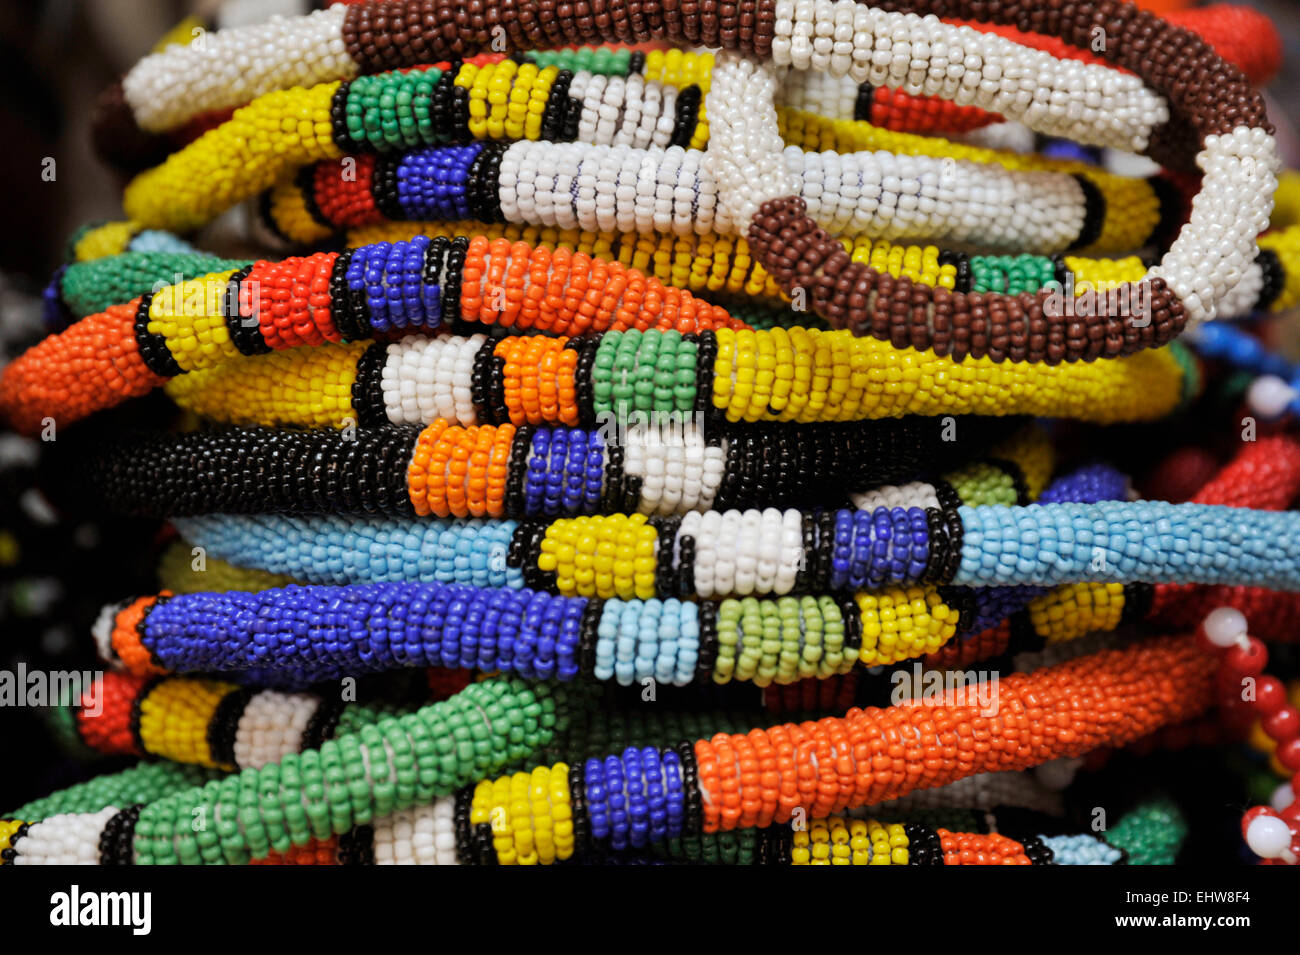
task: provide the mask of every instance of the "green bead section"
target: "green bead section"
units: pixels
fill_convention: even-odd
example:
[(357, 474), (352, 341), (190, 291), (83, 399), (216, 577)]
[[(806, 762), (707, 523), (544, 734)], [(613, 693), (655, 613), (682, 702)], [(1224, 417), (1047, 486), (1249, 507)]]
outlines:
[(1175, 360), (1183, 372), (1180, 410), (1187, 408), (1200, 395), (1204, 383), (1202, 375), (1201, 363), (1192, 349), (1184, 342), (1175, 340), (1166, 346), (1170, 354)]
[(978, 293), (1001, 293), (1011, 295), (1036, 292), (1055, 278), (1055, 266), (1049, 257), (1029, 254), (1011, 255), (970, 256), (971, 290)]
[(430, 111), (434, 88), (442, 76), (442, 71), (434, 68), (394, 71), (359, 77), (351, 81), (346, 94), (345, 119), (348, 135), (356, 144), (364, 144), (379, 152), (402, 151), (446, 141), (447, 137), (439, 135), (434, 127)]
[(784, 684), (807, 678), (824, 679), (851, 671), (857, 662), (857, 653), (844, 651), (845, 623), (842, 610), (831, 596), (726, 599), (719, 603), (717, 623), (718, 654), (714, 669), (714, 682), (725, 683), (734, 680), (751, 681), (761, 688), (776, 683)]
[(999, 505), (1014, 506), (1019, 503), (1015, 482), (1005, 469), (989, 462), (977, 461), (947, 475), (946, 479), (956, 491), (963, 504), (973, 506)]
[(246, 770), (149, 803), (141, 812), (133, 837), (137, 864), (241, 864), (316, 838), (323, 839), (416, 804), (426, 804), (521, 760), (552, 741), (565, 708), (556, 702), (563, 690), (542, 685), (529, 686), (518, 680), (494, 679), (473, 684), (451, 698), (400, 716), (389, 716), (323, 743), (319, 749), (288, 755), (278, 763)]
[(1158, 798), (1139, 805), (1120, 819), (1113, 828), (1101, 834), (1107, 843), (1126, 852), (1129, 865), (1173, 865), (1187, 833), (1186, 821), (1180, 809), (1169, 798)]
[(687, 416), (694, 410), (696, 396), (698, 344), (675, 330), (630, 330), (621, 332), (607, 332), (601, 337), (592, 370), (594, 409), (597, 416), (613, 415), (620, 421), (635, 413)]
[(127, 252), (119, 255), (69, 265), (60, 283), (59, 291), (63, 302), (74, 317), (80, 318), (102, 312), (112, 305), (126, 303), (154, 289), (160, 283), (170, 285), (197, 278), (210, 273), (242, 268), (251, 262), (244, 260), (233, 260), (213, 256), (168, 252)]
[(123, 808), (142, 803), (149, 803), (178, 792), (200, 786), (224, 775), (223, 771), (187, 764), (160, 761), (144, 762), (122, 771), (102, 775), (25, 804), (10, 812), (4, 813), (2, 817), (29, 822), (37, 822), (62, 813), (96, 813), (110, 806)]
[(625, 48), (597, 47), (584, 46), (573, 49), (561, 50), (532, 51), (525, 54), (524, 58), (543, 68), (550, 66), (575, 72), (586, 71), (595, 74), (608, 76), (627, 75), (629, 68), (631, 51)]

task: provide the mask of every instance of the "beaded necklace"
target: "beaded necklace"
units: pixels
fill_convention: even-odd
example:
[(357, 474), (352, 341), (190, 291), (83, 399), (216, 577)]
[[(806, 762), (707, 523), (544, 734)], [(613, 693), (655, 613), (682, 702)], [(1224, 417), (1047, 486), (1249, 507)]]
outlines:
[[(1184, 168), (1192, 161), (1191, 139), (1204, 146), (1202, 202), (1165, 262), (1149, 279), (1164, 320), (1135, 329), (1107, 311), (1102, 317), (1106, 355), (1123, 354), (1151, 343), (1155, 331), (1205, 321), (1248, 265), (1253, 237), (1264, 228), (1276, 162), (1261, 99), (1237, 72), (1198, 38), (1112, 0), (1097, 4), (1100, 13), (1184, 54), (1178, 63), (1195, 82), (1176, 82), (1172, 60), (1147, 59), (1144, 44), (1111, 44), (1102, 56), (1148, 80), (1169, 103), (1154, 99), (1135, 116), (1090, 105), (1050, 56), (1039, 60), (1000, 37), (961, 30), (929, 19), (861, 6), (852, 1), (795, 4), (792, 0), (749, 0), (725, 4), (727, 15), (700, 20), (639, 3), (635, 17), (622, 0), (614, 0), (601, 26), (558, 8), (522, 17), (516, 7), (485, 3), (481, 26), (446, 0), (444, 14), (461, 28), (449, 35), (425, 34), (421, 3), (362, 4), (333, 21), (317, 21), (324, 37), (340, 30), (350, 63), (334, 48), (329, 67), (342, 76), (469, 54), (500, 30), (519, 48), (555, 43), (550, 27), (587, 41), (607, 29), (622, 39), (664, 37), (675, 41), (725, 47), (727, 53), (714, 70), (710, 92), (714, 147), (709, 154), (733, 220), (745, 226), (758, 222), (749, 239), (788, 293), (797, 285), (813, 289), (813, 306), (835, 325), (870, 326), (871, 314), (858, 302), (871, 302), (879, 274), (847, 261), (836, 243), (808, 219), (779, 164), (780, 142), (774, 119), (739, 96), (776, 88), (769, 71), (730, 54), (737, 49), (805, 69), (811, 66), (868, 81), (895, 76), (908, 92), (947, 96), (1035, 122), (1042, 131), (1053, 132), (1051, 111), (1011, 98), (1006, 77), (1037, 69), (1041, 97), (1059, 76), (1063, 94), (1082, 105), (1086, 121), (1061, 130), (1087, 142), (1112, 143)], [(1055, 337), (1042, 303), (995, 297), (996, 325), (1027, 336), (1023, 356), (1057, 361), (1091, 355), (1095, 343), (1085, 335)], [(1070, 7), (1050, 22), (1012, 0), (982, 13), (990, 22), (1051, 27), (1050, 34), (1086, 48), (1093, 18)], [(931, 67), (931, 57), (920, 53), (937, 48), (978, 49), (990, 72), (988, 86)], [(786, 262), (787, 227), (810, 240), (805, 256)], [(921, 290), (914, 307), (927, 323), (936, 302)], [(932, 42), (891, 48), (895, 29)], [(944, 4), (945, 13), (974, 13), (969, 3)], [(968, 304), (962, 296), (950, 298), (955, 315), (964, 315)], [(1106, 92), (1123, 88), (1125, 77), (1112, 73)], [(913, 301), (908, 284), (900, 283), (899, 305)], [(1242, 180), (1262, 187), (1255, 196), (1240, 193)], [(1234, 227), (1221, 237), (1215, 224), (1221, 216)], [(930, 3), (909, 3), (911, 10), (929, 12)], [(848, 38), (835, 47), (837, 29)]]
[[(462, 314), (543, 326), (557, 332), (632, 326), (635, 331), (572, 339), (507, 338), (490, 345), (474, 337), (458, 344), (453, 376), (471, 375), (469, 400), (486, 422), (577, 424), (607, 407), (604, 353), (624, 353), (611, 370), (658, 376), (659, 364), (673, 360), (672, 400), (638, 387), (611, 408), (690, 414), (711, 390), (712, 404), (732, 420), (826, 420), (832, 409), (836, 420), (907, 414), (960, 413), (1074, 415), (1100, 421), (1167, 414), (1182, 397), (1184, 369), (1172, 351), (1138, 354), (1123, 362), (1086, 363), (1055, 370), (1018, 363), (997, 364), (989, 359), (959, 362), (934, 352), (920, 351), (901, 335), (894, 344), (799, 328), (733, 335), (736, 322), (724, 310), (613, 265), (608, 272), (581, 256), (514, 249), (467, 273), (472, 242), (419, 239), (340, 254), (324, 253), (280, 265), (263, 264), (182, 283), (82, 320), (30, 349), (0, 375), (0, 404), (16, 429), (37, 434), (51, 417), (63, 425), (181, 375), (230, 363), (240, 356), (425, 327), (435, 329)], [(378, 422), (378, 394), (363, 382), (383, 377), (395, 346), (397, 362), (410, 347), (437, 365), (438, 347), (411, 342), (399, 345), (299, 351), (278, 361), (312, 363), (340, 383), (334, 392), (341, 416)], [(564, 405), (522, 403), (508, 386), (496, 392), (512, 364), (564, 397)], [(501, 298), (481, 286), (486, 274), (528, 273), (534, 286), (548, 290), (547, 308), (515, 287)], [(846, 371), (832, 373), (828, 392), (806, 392), (798, 368), (811, 360)], [(783, 377), (731, 378), (760, 359), (760, 349), (777, 354)], [(955, 406), (946, 391), (968, 378), (989, 382), (991, 388)], [(902, 375), (903, 393), (884, 395), (870, 383), (881, 375)], [(775, 413), (757, 399), (779, 390), (790, 399)], [(272, 366), (263, 361), (242, 364), (240, 375), (263, 374)], [(359, 386), (363, 407), (350, 409), (349, 380)], [(640, 333), (656, 319), (670, 334)], [(111, 360), (102, 351), (105, 337), (119, 345)], [(1135, 393), (1150, 410), (1130, 407)], [(202, 384), (200, 393), (223, 386)], [(936, 379), (929, 392), (917, 387)]]
[[(95, 122), (96, 142), (105, 142), (125, 124), (156, 131), (177, 128), (200, 114), (243, 105), (256, 95), (287, 86), (306, 86), (323, 79), (345, 79), (354, 74), (346, 62), (324, 53), (334, 22), (318, 14), (316, 18), (224, 30), (212, 37), (214, 45), (200, 49), (162, 49), (141, 61), (105, 98)], [(1215, 5), (1207, 8), (1164, 13), (1164, 20), (1198, 33), (1223, 57), (1243, 69), (1253, 83), (1262, 84), (1276, 70), (1281, 43), (1270, 20), (1246, 8)], [(555, 66), (605, 75), (638, 74), (684, 86), (706, 79), (711, 56), (684, 54), (680, 50), (639, 52), (605, 47), (524, 53), (525, 58), (541, 67)], [(1100, 62), (1082, 46), (1072, 46), (1053, 38), (986, 22), (966, 21), (966, 25), (1012, 38), (1061, 58)], [(233, 55), (249, 55), (253, 52), (269, 61), (254, 72), (240, 71), (238, 77), (223, 75)], [(877, 109), (912, 103), (919, 98), (890, 88), (869, 92), (890, 94)], [(943, 101), (921, 100), (931, 115), (955, 116), (975, 121)], [(285, 50), (284, 38), (298, 36), (298, 43)], [(545, 40), (516, 47), (525, 50), (545, 44)], [(345, 72), (328, 73), (332, 65), (344, 65)], [(883, 117), (873, 112), (869, 118), (879, 126)], [(368, 64), (360, 61), (357, 68), (366, 73)], [(861, 97), (873, 105), (873, 96)]]
[[(1138, 738), (1160, 725), (1189, 718), (1207, 704), (1212, 686), (1212, 659), (1186, 638), (1162, 638), (1122, 650), (1107, 651), (1002, 681), (1001, 695), (1021, 704), (1002, 716), (1003, 733), (1026, 730), (1017, 752), (996, 754), (977, 743), (988, 719), (959, 694), (943, 703), (851, 712), (845, 717), (668, 747), (628, 748), (621, 757), (587, 760), (584, 766), (539, 768), (531, 777), (545, 782), (537, 800), (516, 803), (513, 784), (480, 783), (467, 798), (454, 797), (451, 814), (458, 858), (490, 858), (501, 849), (559, 859), (586, 841), (637, 848), (699, 831), (710, 832), (785, 822), (798, 806), (818, 818), (956, 780), (985, 770), (1016, 768)], [(547, 697), (502, 680), (476, 683), (454, 698), (323, 743), (319, 750), (290, 755), (264, 768), (257, 781), (236, 775), (132, 809), (53, 817), (37, 825), (7, 823), (7, 861), (238, 862), (323, 838), (455, 791), (472, 755), (480, 779), (507, 760), (522, 758), (530, 744), (510, 745), (496, 728), (502, 720), (515, 726), (512, 739), (548, 738)], [(912, 718), (924, 717), (926, 727), (953, 725), (961, 758), (910, 759), (895, 773), (874, 774), (864, 766), (840, 765), (833, 753), (842, 746), (877, 746), (897, 732), (923, 752), (929, 732)], [(451, 719), (483, 737), (485, 747), (464, 746), (460, 757), (440, 721)], [(1030, 745), (1027, 729), (1058, 718), (1075, 730), (1068, 739), (1052, 735)], [(417, 768), (434, 756), (438, 741), (446, 741), (451, 759), (426, 783)], [(763, 783), (752, 782), (739, 766), (754, 759), (768, 770)], [(191, 806), (216, 824), (195, 834)], [(461, 697), (476, 701), (473, 717), (460, 706)], [(512, 692), (529, 699), (503, 706)], [(1108, 718), (1111, 710), (1128, 714), (1124, 721)], [(230, 819), (237, 805), (241, 825)]]

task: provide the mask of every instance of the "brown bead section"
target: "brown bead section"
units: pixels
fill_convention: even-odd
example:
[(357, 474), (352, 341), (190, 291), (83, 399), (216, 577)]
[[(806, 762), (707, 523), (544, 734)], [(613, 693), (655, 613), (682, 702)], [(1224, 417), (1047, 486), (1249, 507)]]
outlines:
[[(899, 348), (910, 347), (960, 359), (987, 357), (994, 361), (1059, 363), (1119, 357), (1170, 342), (1182, 329), (1187, 319), (1184, 306), (1158, 277), (1088, 298), (1088, 307), (1073, 308), (1080, 300), (1064, 302), (1051, 289), (1014, 296), (991, 293), (962, 293), (916, 283), (852, 261), (840, 242), (809, 218), (803, 198), (787, 197), (764, 202), (754, 217), (747, 236), (751, 248), (788, 295), (802, 288), (809, 306), (835, 327), (887, 341)], [(1144, 307), (1142, 315), (1125, 315), (1139, 303)]]
[(775, 21), (771, 0), (383, 0), (348, 7), (343, 26), (344, 46), (365, 74), (465, 57), (491, 49), (494, 38), (503, 37), (510, 52), (578, 44), (639, 43), (665, 38), (677, 43), (739, 50), (765, 56), (770, 53)]

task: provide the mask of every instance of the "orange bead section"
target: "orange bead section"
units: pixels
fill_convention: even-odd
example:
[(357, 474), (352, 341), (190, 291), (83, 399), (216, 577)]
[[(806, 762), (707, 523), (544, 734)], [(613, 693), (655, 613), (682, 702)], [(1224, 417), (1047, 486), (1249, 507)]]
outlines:
[(136, 674), (161, 675), (169, 672), (153, 664), (150, 652), (144, 647), (139, 635), (139, 625), (144, 616), (160, 597), (171, 596), (171, 592), (165, 591), (156, 596), (139, 597), (116, 615), (111, 638), (113, 650), (128, 671)]
[(144, 395), (169, 380), (150, 371), (141, 357), (133, 330), (140, 300), (136, 299), (79, 321), (58, 335), (51, 335), (9, 364), (0, 375), (0, 412), (14, 430), (34, 437), (52, 424), (55, 428), (68, 424), (127, 399)]
[(504, 238), (490, 239), (481, 235), (471, 238), (462, 273), (461, 314), (466, 320), (575, 336), (590, 332), (660, 329), (692, 333), (724, 327), (745, 328), (744, 323), (731, 317), (725, 310), (617, 262), (606, 261), (562, 246), (554, 250)]
[(1021, 843), (999, 834), (956, 833), (941, 828), (937, 830), (944, 857), (944, 864), (948, 866), (961, 865), (1032, 865)]
[(576, 427), (580, 421), (575, 378), (578, 356), (575, 350), (564, 348), (568, 338), (552, 338), (537, 336), (515, 336), (500, 340), (493, 353), (504, 360), (503, 387), (505, 404), (512, 423), (517, 426), (557, 423)]
[(337, 843), (334, 837), (324, 840), (313, 839), (302, 846), (292, 846), (283, 853), (272, 850), (269, 855), (263, 858), (250, 860), (249, 865), (338, 865), (337, 856)]
[(417, 441), (407, 473), (408, 494), (417, 515), (444, 517), (504, 517), (509, 457), (516, 430), (514, 425), (461, 427), (451, 425), (441, 417), (422, 431)]
[(915, 790), (936, 787), (981, 772), (1027, 769), (1058, 757), (1079, 755), (1102, 746), (1125, 745), (1169, 723), (1189, 719), (1211, 705), (1217, 661), (1187, 637), (1165, 637), (1117, 650), (1107, 650), (1028, 674), (1012, 674), (979, 692), (974, 686), (950, 690), (941, 700), (916, 700), (887, 708), (852, 709), (845, 716), (752, 731), (744, 736), (722, 734), (695, 743), (706, 832), (787, 822), (798, 808), (815, 818), (896, 798)]

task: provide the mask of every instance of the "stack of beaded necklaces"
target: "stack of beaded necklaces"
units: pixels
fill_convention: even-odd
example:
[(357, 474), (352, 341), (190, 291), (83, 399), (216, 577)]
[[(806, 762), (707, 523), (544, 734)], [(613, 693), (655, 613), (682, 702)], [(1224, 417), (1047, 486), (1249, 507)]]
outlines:
[[(1124, 761), (1198, 742), (1288, 779), (1241, 817), (1239, 850), (1279, 865), (1300, 862), (1300, 710), (1286, 686), (1300, 614), (1299, 366), (1271, 350), (1270, 324), (1300, 300), (1300, 178), (1283, 171), (1259, 90), (1281, 62), (1279, 37), (1263, 16), (1222, 4), (1163, 18), (1119, 0), (537, 0), (372, 0), (216, 30), (200, 44), (163, 44), (103, 95), (93, 129), (100, 156), (128, 173), (122, 220), (81, 229), (44, 293), (48, 334), (0, 372), (0, 416), (17, 433), (45, 438), (54, 503), (160, 522), (157, 577), (79, 624), (96, 675), (50, 707), (51, 735), (81, 758), (137, 756), (142, 762), (0, 813), (0, 864), (372, 864), (1171, 865), (1207, 812), (1168, 778), (1161, 792), (1132, 784)], [(211, 245), (207, 224), (243, 203), (256, 259)], [(1090, 826), (1081, 792), (1103, 790), (1113, 811), (1109, 827)]]

